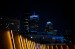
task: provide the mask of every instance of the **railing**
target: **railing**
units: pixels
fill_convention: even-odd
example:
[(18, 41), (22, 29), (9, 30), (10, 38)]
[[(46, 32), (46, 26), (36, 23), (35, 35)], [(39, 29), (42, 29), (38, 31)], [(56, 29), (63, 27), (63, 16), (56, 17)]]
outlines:
[[(65, 45), (67, 44), (63, 45), (54, 44), (56, 45), (52, 44), (54, 45), (50, 44), (52, 45), (48, 44), (45, 44), (37, 43), (28, 39), (17, 33), (13, 33), (12, 29), (11, 31), (6, 31), (6, 34), (5, 32), (3, 36), (4, 36), (3, 40), (4, 38), (4, 45), (6, 48), (4, 49), (75, 49), (75, 45)], [(2, 49), (1, 47), (0, 49)]]

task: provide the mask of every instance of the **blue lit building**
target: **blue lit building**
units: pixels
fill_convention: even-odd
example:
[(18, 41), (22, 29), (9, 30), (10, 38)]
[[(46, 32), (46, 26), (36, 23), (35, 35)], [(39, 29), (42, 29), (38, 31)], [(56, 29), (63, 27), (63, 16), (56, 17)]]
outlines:
[(34, 14), (35, 15), (31, 15), (29, 21), (30, 19), (29, 27), (29, 31), (32, 32), (38, 32), (39, 28), (38, 30), (39, 26), (39, 23), (38, 25), (39, 21), (39, 16)]
[(48, 21), (46, 24), (45, 30), (45, 34), (56, 35), (57, 30), (55, 30), (54, 31), (52, 22)]
[[(43, 30), (42, 32), (38, 31), (42, 29), (40, 28), (41, 26), (39, 24), (39, 16), (37, 15), (35, 15), (35, 12), (33, 15), (29, 16), (29, 20), (28, 18), (29, 22), (28, 25), (29, 23), (29, 34), (26, 36), (28, 37), (33, 40), (33, 41), (42, 43), (55, 44), (63, 44), (65, 40), (63, 39), (65, 39), (64, 36), (58, 36), (57, 34), (57, 30), (54, 30), (53, 25), (51, 21), (47, 21), (44, 29), (45, 29), (45, 31)], [(26, 20), (26, 22), (27, 22), (27, 21)], [(43, 21), (42, 20), (42, 22), (43, 22)], [(26, 27), (25, 26), (25, 28), (26, 28)], [(32, 36), (32, 34), (33, 34), (33, 35)], [(34, 34), (35, 34), (35, 35), (34, 36)], [(40, 34), (40, 35), (39, 36), (39, 34)]]

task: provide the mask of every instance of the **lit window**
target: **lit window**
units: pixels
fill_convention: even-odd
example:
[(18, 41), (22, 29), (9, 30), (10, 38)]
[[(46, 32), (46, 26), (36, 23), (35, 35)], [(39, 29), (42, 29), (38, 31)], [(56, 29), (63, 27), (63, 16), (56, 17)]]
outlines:
[(31, 38), (33, 38), (32, 35)]

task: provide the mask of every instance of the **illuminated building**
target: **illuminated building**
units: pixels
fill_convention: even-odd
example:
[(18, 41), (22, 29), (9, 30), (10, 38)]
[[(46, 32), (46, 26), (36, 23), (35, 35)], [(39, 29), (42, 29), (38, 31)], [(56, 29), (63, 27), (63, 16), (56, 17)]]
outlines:
[(53, 25), (49, 20), (46, 24), (45, 30), (45, 34), (56, 35), (57, 30), (55, 30), (53, 29)]
[(39, 19), (38, 15), (34, 15), (36, 14), (30, 16), (30, 21), (29, 25), (30, 23), (29, 27), (30, 25), (29, 30), (31, 32), (38, 32), (39, 24), (38, 26), (39, 20)]
[(24, 32), (27, 33), (29, 32), (29, 19), (27, 19), (25, 18), (23, 25)]
[(21, 18), (20, 22), (21, 24), (21, 32), (25, 34), (29, 32), (29, 16), (30, 14), (29, 13), (25, 11), (22, 17)]

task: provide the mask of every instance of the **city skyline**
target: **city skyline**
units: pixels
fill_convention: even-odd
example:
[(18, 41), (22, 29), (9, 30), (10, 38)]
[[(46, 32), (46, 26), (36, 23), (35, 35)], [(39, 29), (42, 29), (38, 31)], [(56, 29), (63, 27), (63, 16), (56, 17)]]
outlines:
[(66, 1), (62, 0), (42, 0), (44, 1), (40, 0), (17, 0), (19, 1), (12, 0), (8, 1), (10, 0), (5, 0), (0, 1), (0, 49), (75, 49), (75, 33), (74, 33), (75, 31), (74, 26), (75, 28), (74, 19), (72, 15), (72, 7), (71, 0), (70, 1), (68, 0), (69, 1), (64, 0)]

